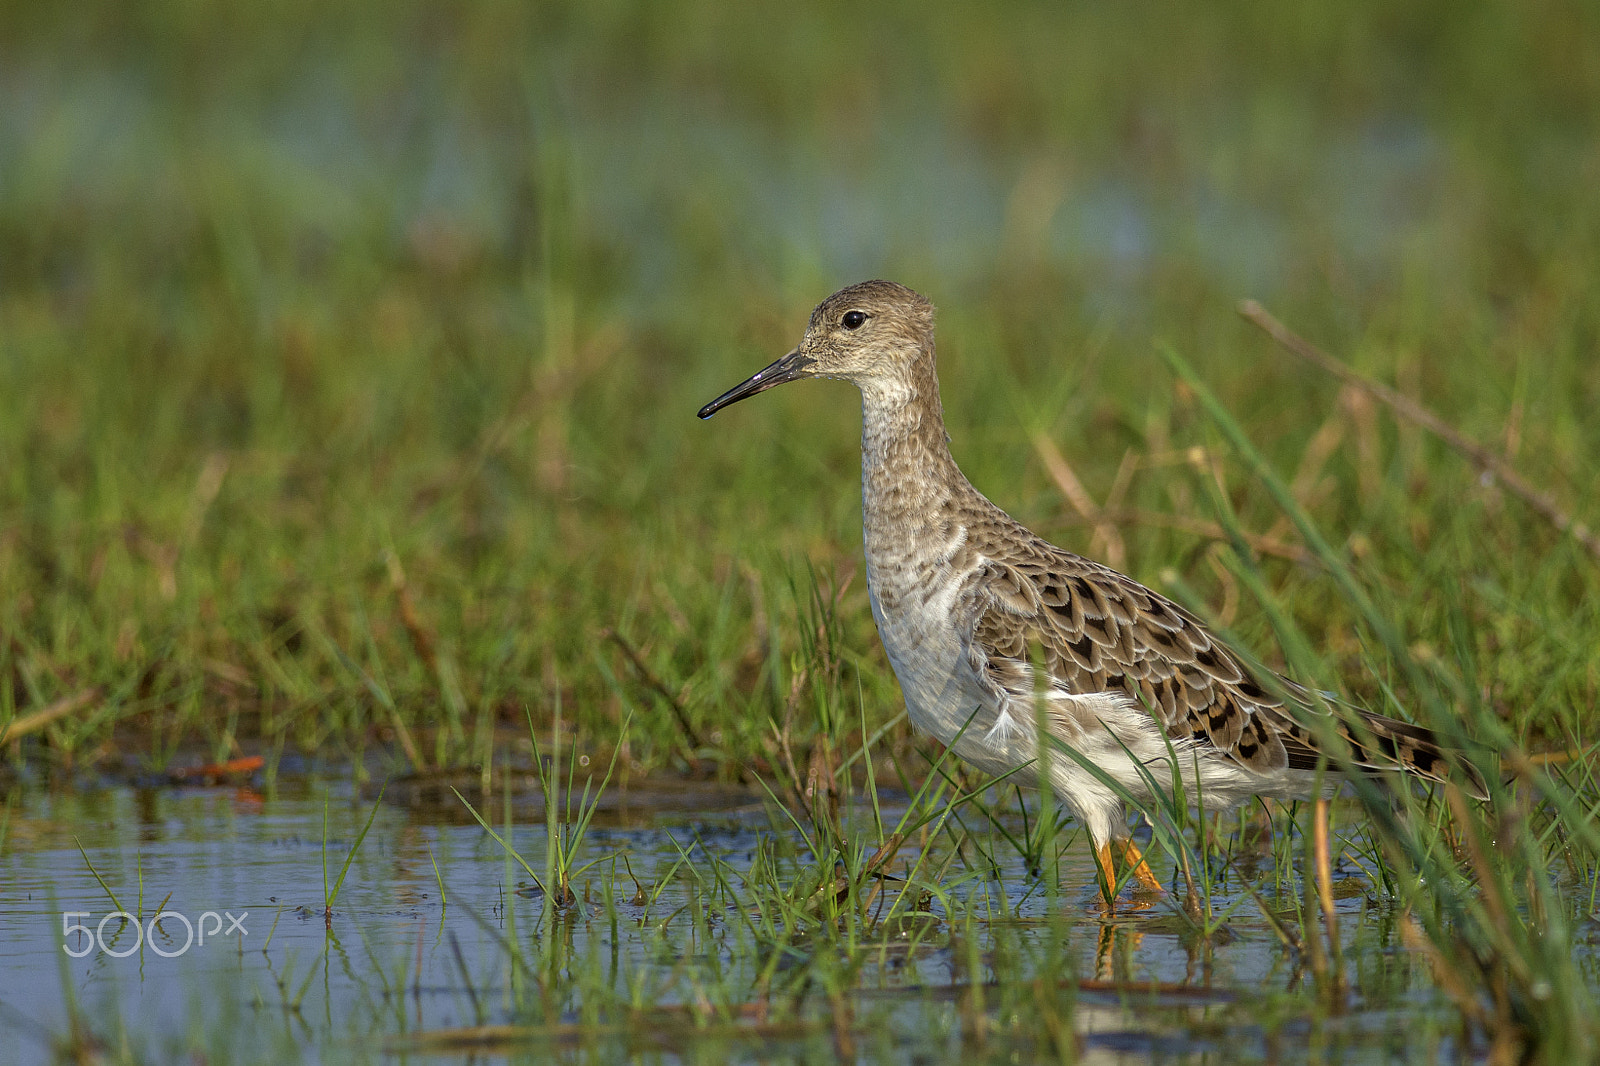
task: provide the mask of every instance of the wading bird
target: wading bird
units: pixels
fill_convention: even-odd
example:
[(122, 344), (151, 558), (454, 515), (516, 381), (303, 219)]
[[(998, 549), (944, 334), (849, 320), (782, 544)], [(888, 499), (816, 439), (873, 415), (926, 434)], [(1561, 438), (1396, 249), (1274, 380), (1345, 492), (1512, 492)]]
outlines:
[[(1114, 850), (1147, 888), (1161, 887), (1129, 836), (1123, 799), (1153, 800), (1151, 781), (1170, 786), (1176, 771), (1191, 802), (1202, 795), (1207, 809), (1227, 809), (1256, 796), (1299, 799), (1317, 790), (1319, 760), (1345, 771), (1397, 768), (1440, 781), (1448, 768), (1439, 744), (1427, 729), (1361, 710), (1333, 717), (1300, 686), (1280, 677), (1270, 690), (1188, 610), (1107, 566), (1054, 546), (1024, 527), (978, 492), (959, 470), (948, 449), (935, 364), (934, 309), (926, 298), (892, 281), (868, 281), (836, 292), (815, 309), (799, 346), (699, 410), (700, 419), (782, 383), (813, 377), (844, 379), (858, 386), (863, 401), (862, 468), (865, 555), (872, 613), (914, 726), (952, 748), (957, 756), (985, 773), (1003, 774), (1038, 759), (1041, 727), (1077, 756), (1056, 753), (1048, 762), (1052, 788), (1089, 831), (1109, 897), (1115, 894)], [(1339, 750), (1323, 751), (1331, 735)], [(1308, 725), (1319, 714), (1324, 728)]]

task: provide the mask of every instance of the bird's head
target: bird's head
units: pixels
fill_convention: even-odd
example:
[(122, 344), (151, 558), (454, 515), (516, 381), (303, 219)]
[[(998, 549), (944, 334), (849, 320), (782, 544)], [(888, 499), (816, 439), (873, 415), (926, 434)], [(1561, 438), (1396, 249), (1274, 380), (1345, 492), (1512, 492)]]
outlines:
[(703, 407), (698, 416), (704, 420), (726, 406), (785, 382), (810, 377), (840, 378), (863, 387), (910, 380), (917, 357), (932, 350), (933, 306), (926, 298), (895, 282), (873, 280), (850, 286), (833, 294), (816, 307), (798, 347)]

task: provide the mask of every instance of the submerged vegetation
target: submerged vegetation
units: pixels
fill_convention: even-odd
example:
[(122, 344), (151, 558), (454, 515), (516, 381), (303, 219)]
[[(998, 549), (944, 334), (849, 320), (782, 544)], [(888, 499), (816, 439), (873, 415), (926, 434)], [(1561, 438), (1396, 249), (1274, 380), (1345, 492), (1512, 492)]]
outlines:
[[(269, 792), (286, 760), (311, 755), (401, 795), (452, 785), (538, 882), (539, 928), (503, 930), (507, 996), (471, 1005), (477, 1022), (611, 1033), (622, 1048), (710, 1056), (732, 1026), (801, 1024), (831, 1052), (873, 1053), (860, 992), (902, 962), (951, 1005), (951, 1031), (978, 1053), (1073, 1057), (1095, 980), (1149, 975), (1129, 962), (1137, 935), (1177, 937), (1201, 986), (1231, 936), (1267, 947), (1269, 1033), (1402, 999), (1439, 1049), (1500, 1062), (1590, 1059), (1600, 866), (1593, 724), (1600, 677), (1600, 563), (1586, 541), (1600, 459), (1600, 20), (1586, 4), (1172, 6), (815, 6), (775, 15), (697, 0), (658, 5), (328, 5), (293, 1), (267, 6), (19, 5), (0, 12), (0, 778), (0, 852), (26, 847), (14, 828), (31, 784), (165, 775), (185, 764), (263, 756)], [(971, 777), (910, 734), (861, 581), (856, 401), (842, 386), (784, 390), (711, 426), (694, 421), (699, 404), (793, 345), (815, 300), (866, 275), (900, 279), (940, 304), (941, 375), (954, 452), (976, 486), (1033, 529), (1170, 593), (1230, 632), (1235, 647), (1339, 697), (1457, 738), (1488, 779), (1488, 800), (1373, 780), (1334, 808), (1149, 809), (1150, 856), (1173, 895), (1134, 915), (1094, 915), (1083, 842), (1045, 799)], [(635, 881), (624, 848), (586, 843), (595, 792), (532, 854), (504, 827), (514, 777), (538, 767), (548, 817), (575, 776), (609, 795), (656, 774), (744, 785), (772, 820), (738, 856), (701, 842)], [(562, 913), (612, 925), (665, 890), (683, 913), (655, 949), (683, 954), (654, 985), (550, 932)], [(1249, 297), (1351, 369), (1328, 376), (1233, 311)], [(1102, 972), (1085, 973), (1078, 913), (1107, 940)], [(1476, 453), (1419, 424), (1393, 396), (1425, 408)], [(315, 908), (336, 928), (341, 872)], [(642, 1036), (689, 1027), (707, 1044)], [(296, 1004), (307, 975), (278, 974)]]

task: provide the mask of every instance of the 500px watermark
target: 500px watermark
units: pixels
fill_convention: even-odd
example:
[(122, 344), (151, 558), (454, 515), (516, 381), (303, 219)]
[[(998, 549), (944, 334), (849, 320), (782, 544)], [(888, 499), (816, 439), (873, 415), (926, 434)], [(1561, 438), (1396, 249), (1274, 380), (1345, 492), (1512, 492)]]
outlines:
[[(230, 912), (205, 911), (195, 923), (177, 911), (161, 911), (142, 923), (137, 917), (123, 910), (105, 914), (94, 928), (74, 920), (93, 917), (91, 912), (63, 912), (63, 949), (70, 957), (81, 958), (98, 947), (101, 952), (115, 958), (122, 958), (134, 954), (146, 941), (146, 929), (153, 932), (158, 924), (170, 919), (181, 923), (186, 930), (186, 938), (182, 945), (174, 950), (159, 943), (153, 935), (148, 938), (148, 947), (162, 957), (173, 958), (183, 955), (193, 946), (204, 946), (207, 936), (249, 936), (243, 923), (249, 912), (245, 911), (236, 917)], [(115, 949), (107, 944), (105, 934), (107, 924), (117, 919), (132, 925), (136, 935), (131, 946)], [(114, 945), (122, 926), (114, 926), (112, 941)], [(78, 934), (79, 947), (75, 951), (72, 941), (74, 933)], [(224, 929), (224, 916), (228, 924)], [(164, 925), (161, 932), (168, 932)]]

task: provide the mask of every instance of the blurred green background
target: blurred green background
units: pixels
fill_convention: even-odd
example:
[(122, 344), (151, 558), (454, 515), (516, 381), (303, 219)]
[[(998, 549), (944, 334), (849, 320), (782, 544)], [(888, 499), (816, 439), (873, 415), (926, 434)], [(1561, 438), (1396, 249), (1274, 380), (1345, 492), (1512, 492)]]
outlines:
[[(548, 718), (557, 691), (582, 737), (604, 747), (635, 708), (629, 755), (644, 767), (727, 769), (761, 754), (819, 620), (839, 639), (832, 683), (860, 694), (872, 722), (898, 711), (898, 694), (872, 632), (860, 574), (856, 396), (838, 382), (784, 389), (702, 425), (696, 407), (793, 345), (812, 305), (843, 284), (883, 275), (920, 289), (940, 306), (941, 367), (955, 454), (979, 489), (1059, 544), (1088, 552), (1091, 539), (1035, 452), (1035, 433), (1055, 441), (1098, 501), (1124, 476), (1127, 509), (1210, 519), (1193, 472), (1170, 453), (1215, 440), (1163, 367), (1156, 341), (1191, 358), (1287, 476), (1309, 469), (1304, 499), (1423, 650), (1471, 646), (1477, 685), (1531, 743), (1576, 743), (1599, 689), (1600, 589), (1592, 559), (1431, 440), (1354, 401), (1236, 318), (1234, 301), (1254, 296), (1303, 334), (1497, 448), (1591, 524), (1600, 442), (1600, 7), (1588, 2), (1414, 3), (733, 5), (692, 0), (561, 5), (170, 2), (0, 6), (0, 724), (80, 696), (74, 710), (7, 746), (10, 766), (162, 765), (196, 742), (219, 757), (264, 746), (357, 756), (375, 741), (427, 767), (483, 761), (497, 723)], [(1211, 561), (1206, 536), (1128, 520), (1126, 568), (1152, 585), (1171, 566), (1263, 652), (1271, 630)], [(1360, 633), (1318, 572), (1269, 557), (1265, 571), (1355, 695), (1382, 707), (1385, 679), (1360, 670)], [(1256, 485), (1231, 467), (1231, 500), (1256, 530), (1276, 520)], [(1307, 463), (1320, 428), (1331, 450)]]

